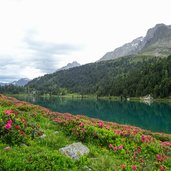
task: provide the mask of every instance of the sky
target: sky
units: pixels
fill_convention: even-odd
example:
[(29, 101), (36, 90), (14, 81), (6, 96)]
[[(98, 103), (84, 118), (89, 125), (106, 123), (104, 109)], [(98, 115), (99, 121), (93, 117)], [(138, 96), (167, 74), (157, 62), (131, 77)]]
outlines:
[(55, 72), (56, 70), (70, 62), (76, 61), (82, 64), (94, 62), (100, 59), (106, 52), (111, 51), (120, 46), (140, 36), (145, 36), (148, 29), (160, 23), (171, 25), (171, 17), (170, 8), (171, 4), (170, 0), (0, 0), (0, 82), (9, 82), (23, 78), (28, 78), (32, 79), (43, 75), (49, 73)]

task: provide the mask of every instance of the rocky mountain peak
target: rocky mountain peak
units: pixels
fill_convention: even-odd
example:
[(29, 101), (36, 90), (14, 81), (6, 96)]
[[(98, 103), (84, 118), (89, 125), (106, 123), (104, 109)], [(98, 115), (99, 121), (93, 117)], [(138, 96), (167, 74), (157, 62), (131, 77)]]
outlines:
[(71, 62), (73, 63), (69, 63), (65, 66), (57, 70), (58, 71), (65, 70), (76, 67), (80, 66), (80, 64), (76, 61)]
[(168, 26), (164, 24), (156, 24), (154, 27), (149, 29), (145, 37), (139, 37), (133, 40), (132, 42), (124, 44), (124, 45), (120, 47), (115, 49), (114, 51), (108, 52), (98, 61), (109, 60), (114, 59), (119, 57), (131, 55), (141, 53), (145, 51), (147, 50), (145, 49), (151, 49), (149, 48), (152, 44), (153, 45), (153, 49), (149, 52), (146, 54), (155, 55), (157, 50), (157, 56), (161, 55), (160, 54), (160, 52), (169, 52), (171, 48), (171, 44), (168, 42), (171, 42), (171, 25)]
[(16, 81), (13, 81), (11, 84), (18, 86), (24, 86), (30, 81), (32, 81), (30, 79), (26, 78), (22, 78)]
[(151, 28), (148, 30), (146, 35), (144, 39), (145, 43), (146, 43), (152, 39), (155, 39), (152, 41), (156, 41), (156, 40), (163, 37), (167, 35), (169, 30), (170, 30), (169, 27), (164, 24), (157, 24), (155, 27)]
[(30, 81), (32, 81), (30, 79), (26, 78), (23, 78), (19, 79), (19, 80), (8, 83), (0, 83), (0, 86), (11, 85), (11, 84), (17, 86), (24, 86)]

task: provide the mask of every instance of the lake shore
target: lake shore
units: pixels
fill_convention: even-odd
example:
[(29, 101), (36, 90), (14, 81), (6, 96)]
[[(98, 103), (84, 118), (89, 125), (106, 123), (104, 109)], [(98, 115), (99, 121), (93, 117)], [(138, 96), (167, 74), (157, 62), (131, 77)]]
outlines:
[[(49, 97), (58, 97), (71, 98), (86, 99), (97, 99), (108, 100), (121, 101), (121, 97), (119, 96), (98, 96), (97, 98), (97, 95), (82, 95), (78, 94), (74, 93), (76, 94), (59, 95), (48, 95), (50, 94), (45, 95), (41, 95), (25, 94), (5, 94), (8, 96), (34, 96)], [(154, 98), (150, 101), (154, 102), (152, 101), (157, 102), (171, 102), (171, 98), (169, 97), (167, 98)], [(142, 101), (142, 97), (127, 97), (127, 99), (126, 100), (123, 98), (122, 97), (122, 101), (138, 101), (138, 102)]]
[[(75, 171), (92, 169), (90, 170), (97, 170), (101, 169), (110, 171), (115, 170), (142, 170), (148, 167), (152, 170), (171, 170), (170, 160), (171, 162), (171, 134), (155, 133), (137, 127), (109, 122), (105, 122), (100, 120), (78, 115), (74, 115), (67, 113), (52, 112), (48, 109), (9, 97), (1, 95), (0, 100), (1, 105), (0, 112), (1, 118), (11, 117), (10, 123), (12, 127), (8, 131), (10, 137), (17, 136), (15, 139), (5, 139), (6, 135), (1, 133), (0, 148), (0, 157), (1, 155), (0, 166), (0, 170), (9, 170), (13, 169), (18, 170), (49, 170), (47, 169), (54, 170), (71, 170)], [(59, 152), (58, 149), (76, 141), (81, 141), (90, 149), (90, 153), (79, 161), (74, 161)], [(25, 141), (23, 146), (23, 140), (19, 138), (20, 134), (15, 134), (20, 126), (16, 127), (14, 121), (16, 117), (21, 119), (16, 122), (21, 122), (23, 117), (26, 124), (22, 129)], [(31, 134), (27, 131), (27, 127), (32, 130), (34, 125), (39, 125), (36, 129), (42, 133), (40, 134), (36, 134), (34, 138), (30, 139)], [(3, 129), (3, 120), (1, 120), (1, 132)], [(43, 138), (39, 137), (44, 134)], [(20, 145), (15, 145), (16, 142)]]

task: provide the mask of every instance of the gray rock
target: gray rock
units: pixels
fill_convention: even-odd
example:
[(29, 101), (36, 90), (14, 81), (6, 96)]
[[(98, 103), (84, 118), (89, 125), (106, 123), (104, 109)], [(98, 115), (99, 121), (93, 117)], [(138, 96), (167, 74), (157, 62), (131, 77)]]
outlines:
[(46, 134), (44, 134), (39, 137), (42, 138), (42, 139), (46, 137)]
[(90, 168), (91, 167), (85, 166), (83, 168), (88, 170), (89, 171), (93, 170)]
[(27, 145), (23, 143), (19, 146), (26, 147)]
[(11, 149), (11, 147), (8, 146), (3, 149), (6, 151), (12, 150)]
[(84, 145), (80, 142), (76, 143), (74, 143), (65, 147), (59, 149), (59, 151), (67, 156), (71, 157), (73, 159), (77, 160), (82, 156), (89, 153), (89, 149)]

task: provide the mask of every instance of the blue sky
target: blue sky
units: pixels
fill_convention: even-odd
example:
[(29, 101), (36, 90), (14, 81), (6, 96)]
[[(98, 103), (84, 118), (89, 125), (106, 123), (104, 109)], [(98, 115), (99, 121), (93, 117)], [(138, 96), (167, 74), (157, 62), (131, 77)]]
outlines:
[(145, 36), (147, 30), (156, 24), (159, 23), (171, 24), (170, 1), (168, 0), (115, 0), (0, 0), (0, 20), (1, 24), (0, 31), (0, 82), (7, 82), (26, 77), (31, 79), (48, 73), (51, 73), (70, 62), (77, 61), (82, 64), (94, 62), (101, 58), (106, 52), (114, 50), (117, 47), (132, 40), (137, 37), (141, 36)]

